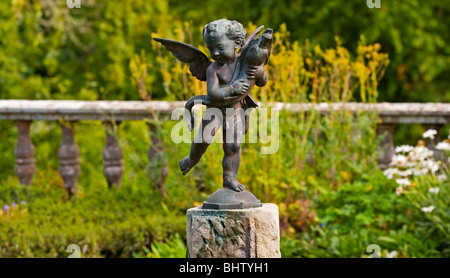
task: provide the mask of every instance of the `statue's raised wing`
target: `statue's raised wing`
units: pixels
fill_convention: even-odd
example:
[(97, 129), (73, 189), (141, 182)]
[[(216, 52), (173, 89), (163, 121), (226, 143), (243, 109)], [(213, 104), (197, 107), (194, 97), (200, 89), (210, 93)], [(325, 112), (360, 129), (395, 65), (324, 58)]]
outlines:
[(180, 42), (159, 38), (152, 38), (156, 41), (159, 42), (176, 57), (179, 61), (190, 64), (189, 68), (193, 76), (194, 76), (201, 81), (206, 81), (206, 71), (208, 67), (212, 62), (203, 52), (196, 48), (188, 44)]
[(256, 38), (256, 37), (261, 31), (264, 27), (264, 25), (262, 25), (260, 26), (246, 38), (246, 39), (243, 46), (239, 49), (238, 53), (239, 57), (242, 53), (244, 53), (246, 49), (250, 42)]

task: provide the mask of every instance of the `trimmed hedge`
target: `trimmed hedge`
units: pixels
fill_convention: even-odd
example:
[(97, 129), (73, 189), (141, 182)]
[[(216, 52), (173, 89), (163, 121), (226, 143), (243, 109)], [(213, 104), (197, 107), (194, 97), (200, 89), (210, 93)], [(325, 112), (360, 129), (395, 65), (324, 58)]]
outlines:
[[(153, 242), (166, 242), (177, 235), (185, 233), (185, 215), (177, 212), (173, 212), (153, 199), (158, 198), (152, 191), (127, 188), (107, 190), (103, 188), (94, 189), (84, 196), (79, 196), (72, 201), (67, 200), (67, 193), (60, 188), (25, 187), (13, 184), (1, 184), (0, 189), (0, 204), (3, 210), (5, 205), (10, 206), (6, 213), (2, 210), (0, 217), (0, 257), (68, 257), (71, 253), (66, 252), (66, 248), (71, 244), (76, 244), (80, 246), (82, 257), (121, 257), (146, 256)], [(160, 212), (155, 215), (155, 209)]]

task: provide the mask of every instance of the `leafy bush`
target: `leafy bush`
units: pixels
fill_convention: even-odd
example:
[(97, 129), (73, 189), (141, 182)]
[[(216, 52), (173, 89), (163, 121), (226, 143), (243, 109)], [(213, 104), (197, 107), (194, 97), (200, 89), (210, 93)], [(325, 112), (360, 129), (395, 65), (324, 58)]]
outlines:
[[(288, 235), (282, 239), (282, 252), (285, 257), (366, 257), (370, 254), (367, 248), (373, 244), (379, 245), (382, 257), (450, 257), (450, 218), (449, 170), (445, 153), (450, 154), (450, 143), (447, 139), (437, 144), (435, 150), (440, 151), (437, 160), (434, 153), (425, 146), (423, 140), (415, 147), (404, 145), (396, 148), (397, 154), (391, 163), (391, 167), (382, 173), (378, 171), (368, 178), (345, 185), (336, 191), (322, 192), (310, 207), (317, 213), (317, 225), (313, 222), (300, 233), (290, 230)], [(428, 131), (424, 134), (426, 138), (433, 131)]]
[(184, 242), (179, 234), (175, 234), (174, 238), (164, 243), (160, 243), (158, 242), (151, 245), (151, 250), (145, 248), (146, 254), (147, 252), (146, 258), (186, 258), (186, 247)]
[[(61, 188), (33, 186), (29, 187), (7, 184), (3, 184), (0, 188), (0, 203), (2, 207), (0, 215), (0, 257), (69, 257), (66, 248), (71, 244), (80, 245), (82, 257), (132, 257), (140, 254), (145, 255), (146, 248), (150, 248), (155, 241), (161, 242), (170, 237), (185, 230), (185, 215), (175, 211), (171, 211), (163, 204), (163, 209), (154, 201), (155, 195), (147, 190), (126, 188), (108, 190), (102, 189), (92, 190), (87, 194), (80, 196), (72, 201), (68, 201), (65, 193)], [(159, 213), (155, 214), (156, 209)]]

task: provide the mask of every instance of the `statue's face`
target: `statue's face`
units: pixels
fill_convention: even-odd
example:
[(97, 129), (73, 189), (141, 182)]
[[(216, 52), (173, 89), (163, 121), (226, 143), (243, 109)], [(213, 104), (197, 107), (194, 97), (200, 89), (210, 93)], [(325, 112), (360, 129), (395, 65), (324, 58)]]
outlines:
[(223, 64), (234, 61), (235, 56), (235, 50), (236, 48), (235, 41), (228, 38), (225, 34), (217, 32), (214, 32), (205, 34), (205, 42), (210, 53), (212, 58), (216, 61)]

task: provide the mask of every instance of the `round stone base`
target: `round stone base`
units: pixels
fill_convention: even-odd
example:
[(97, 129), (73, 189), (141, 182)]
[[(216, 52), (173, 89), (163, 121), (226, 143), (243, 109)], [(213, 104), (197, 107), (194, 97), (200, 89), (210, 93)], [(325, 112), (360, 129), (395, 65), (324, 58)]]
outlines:
[(258, 208), (216, 210), (214, 209), (203, 209), (201, 206), (187, 210), (187, 258), (280, 258), (279, 214), (277, 205), (267, 203)]
[(226, 188), (221, 188), (214, 192), (203, 204), (202, 209), (218, 209), (220, 210), (225, 209), (237, 209), (252, 208), (261, 207), (260, 201), (250, 192), (246, 190), (239, 192)]

